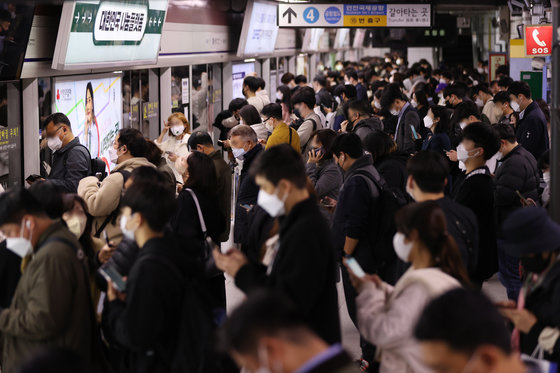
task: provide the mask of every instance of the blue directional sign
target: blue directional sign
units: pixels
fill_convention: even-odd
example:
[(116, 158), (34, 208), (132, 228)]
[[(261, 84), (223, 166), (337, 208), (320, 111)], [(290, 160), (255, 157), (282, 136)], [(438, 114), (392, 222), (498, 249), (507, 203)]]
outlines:
[(324, 15), (325, 20), (330, 24), (337, 24), (340, 20), (342, 16), (342, 14), (339, 8), (337, 7), (331, 6), (325, 10)]
[(318, 10), (314, 7), (309, 7), (305, 9), (303, 13), (303, 17), (306, 22), (310, 24), (313, 24), (317, 22), (319, 18), (320, 14)]

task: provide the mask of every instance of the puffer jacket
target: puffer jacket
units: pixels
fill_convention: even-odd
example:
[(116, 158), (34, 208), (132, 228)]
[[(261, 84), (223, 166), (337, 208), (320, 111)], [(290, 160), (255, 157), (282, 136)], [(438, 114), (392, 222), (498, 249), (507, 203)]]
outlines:
[(337, 201), (342, 182), (342, 174), (338, 167), (335, 163), (333, 159), (326, 159), (316, 163), (306, 163), (306, 172), (314, 186), (319, 201), (325, 197), (329, 197)]
[(432, 372), (423, 363), (420, 348), (413, 336), (414, 327), (425, 305), (433, 299), (447, 291), (460, 286), (458, 281), (437, 268), (412, 269), (405, 273), (393, 287), (385, 283), (379, 289), (371, 282), (366, 284), (356, 299), (358, 320), (358, 328), (362, 336), (378, 348), (381, 358), (380, 373), (397, 372), (407, 373), (412, 372)]
[(379, 131), (383, 131), (383, 123), (377, 117), (371, 117), (360, 121), (356, 124), (352, 130), (352, 132), (356, 133), (360, 138), (363, 143), (367, 135), (374, 132)]
[(531, 198), (536, 202), (538, 199), (538, 189), (540, 182), (540, 177), (538, 172), (537, 163), (534, 156), (520, 145), (518, 145), (500, 161), (495, 174), (495, 207), (496, 229), (501, 233), (501, 227), (506, 218), (516, 209), (522, 207), (520, 199), (516, 192), (517, 190), (526, 198)]
[[(136, 157), (127, 160), (117, 165), (111, 174), (100, 183), (96, 177), (87, 177), (81, 180), (78, 189), (78, 193), (86, 202), (89, 212), (94, 218), (92, 226), (92, 234), (94, 234), (102, 225), (108, 216), (119, 207), (121, 197), (124, 186), (124, 175), (118, 171), (126, 171), (131, 172), (135, 169), (142, 166), (156, 167), (144, 157)], [(106, 229), (109, 239), (118, 243), (122, 238), (122, 234), (119, 224), (119, 218), (109, 222)]]

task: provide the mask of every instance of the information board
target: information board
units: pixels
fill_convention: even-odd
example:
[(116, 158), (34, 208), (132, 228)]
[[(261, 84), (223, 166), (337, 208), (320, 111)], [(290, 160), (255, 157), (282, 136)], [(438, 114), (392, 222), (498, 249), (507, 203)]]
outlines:
[(278, 27), (312, 27), (316, 28), (333, 27), (413, 27), (431, 27), (432, 16), (430, 4), (310, 4), (278, 4)]

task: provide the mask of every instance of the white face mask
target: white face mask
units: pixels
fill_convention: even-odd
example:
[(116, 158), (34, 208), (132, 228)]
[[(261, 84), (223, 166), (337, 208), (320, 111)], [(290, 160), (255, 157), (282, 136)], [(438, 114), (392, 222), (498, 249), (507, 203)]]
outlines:
[(516, 101), (512, 100), (511, 102), (510, 100), (510, 107), (516, 112), (520, 112), (520, 107), (518, 103)]
[(380, 101), (374, 101), (374, 107), (379, 110), (383, 109), (382, 108), (379, 102)]
[(469, 155), (469, 151), (467, 151), (462, 143), (460, 143), (457, 148), (456, 150), (457, 152), (457, 157), (458, 161), (463, 162), (463, 163), (467, 161), (470, 158), (474, 157), (478, 155), (478, 151), (473, 155)]
[(393, 242), (394, 250), (397, 255), (403, 262), (408, 263), (410, 254), (413, 246), (413, 242), (405, 243), (405, 236), (402, 232), (398, 232), (394, 235)]
[(467, 126), (467, 122), (465, 121), (461, 121), (459, 124), (459, 125), (462, 130)]
[(246, 153), (246, 151), (242, 148), (236, 148), (232, 147), (232, 152), (234, 157), (238, 159), (242, 159), (242, 158)]
[(113, 147), (110, 147), (108, 150), (110, 161), (115, 164), (119, 163), (118, 162), (118, 150)]
[(484, 103), (482, 99), (481, 98), (477, 98), (475, 101), (475, 104), (478, 105), (476, 106), (480, 108), (484, 106)]
[(339, 106), (341, 103), (342, 102), (340, 97), (336, 96), (335, 99), (335, 100)]
[(79, 214), (76, 214), (72, 215), (66, 219), (64, 219), (68, 228), (68, 230), (72, 233), (79, 239), (83, 234), (84, 233), (87, 221), (87, 217), (84, 215)]
[(413, 108), (417, 108), (418, 104), (417, 101), (413, 100), (410, 102)]
[(171, 133), (175, 136), (177, 136), (181, 135), (184, 131), (184, 126), (182, 125), (177, 125), (170, 128)]
[(58, 151), (62, 146), (62, 141), (58, 136), (58, 135), (53, 136), (55, 137), (51, 137), (47, 139), (47, 144), (53, 153), (54, 152)]
[(239, 123), (240, 125), (244, 125), (245, 124), (242, 118), (241, 120), (240, 118)]
[(120, 227), (124, 237), (129, 239), (130, 240), (135, 241), (134, 230), (130, 230), (126, 227), (129, 219), (124, 215), (122, 215), (120, 221)]
[(548, 185), (550, 184), (551, 177), (550, 175), (550, 171), (546, 171), (544, 172), (543, 173), (543, 178), (544, 182)]
[(277, 100), (282, 101), (283, 99), (283, 93), (279, 91), (278, 92), (277, 90), (276, 95)]
[(267, 131), (272, 133), (274, 129), (273, 125), (268, 121), (265, 123), (264, 123), (267, 130)]
[(399, 111), (395, 109), (391, 109), (390, 111), (391, 115), (396, 116), (398, 116), (400, 112), (401, 111)]
[(423, 120), (424, 122), (424, 126), (429, 129), (431, 129), (433, 125), (433, 119), (431, 117), (427, 116), (425, 116)]
[[(33, 252), (33, 247), (31, 242), (32, 236), (32, 231), (30, 230), (30, 235), (29, 239), (23, 238), (24, 223), (22, 220), (20, 233), (20, 237), (6, 237), (6, 247), (13, 252), (22, 258), (23, 258), (29, 255)], [(30, 228), (30, 223), (28, 220), (25, 224), (29, 230)]]
[(440, 78), (439, 83), (442, 84), (447, 84), (447, 82), (444, 78)]
[(270, 216), (274, 218), (283, 215), (285, 212), (285, 208), (284, 203), (287, 197), (287, 193), (282, 200), (278, 197), (276, 193), (270, 194), (261, 189), (260, 190), (258, 196), (257, 204), (267, 212)]

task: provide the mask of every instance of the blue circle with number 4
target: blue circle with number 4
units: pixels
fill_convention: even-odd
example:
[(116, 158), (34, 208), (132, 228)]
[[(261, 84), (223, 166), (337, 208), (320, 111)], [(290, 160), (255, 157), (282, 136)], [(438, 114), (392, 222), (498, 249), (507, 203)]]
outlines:
[(314, 7), (309, 7), (304, 10), (303, 15), (304, 20), (308, 23), (312, 24), (317, 22), (319, 18), (319, 11)]
[(324, 15), (326, 21), (331, 24), (335, 24), (339, 22), (341, 18), (342, 15), (340, 9), (336, 7), (330, 7), (325, 10)]

